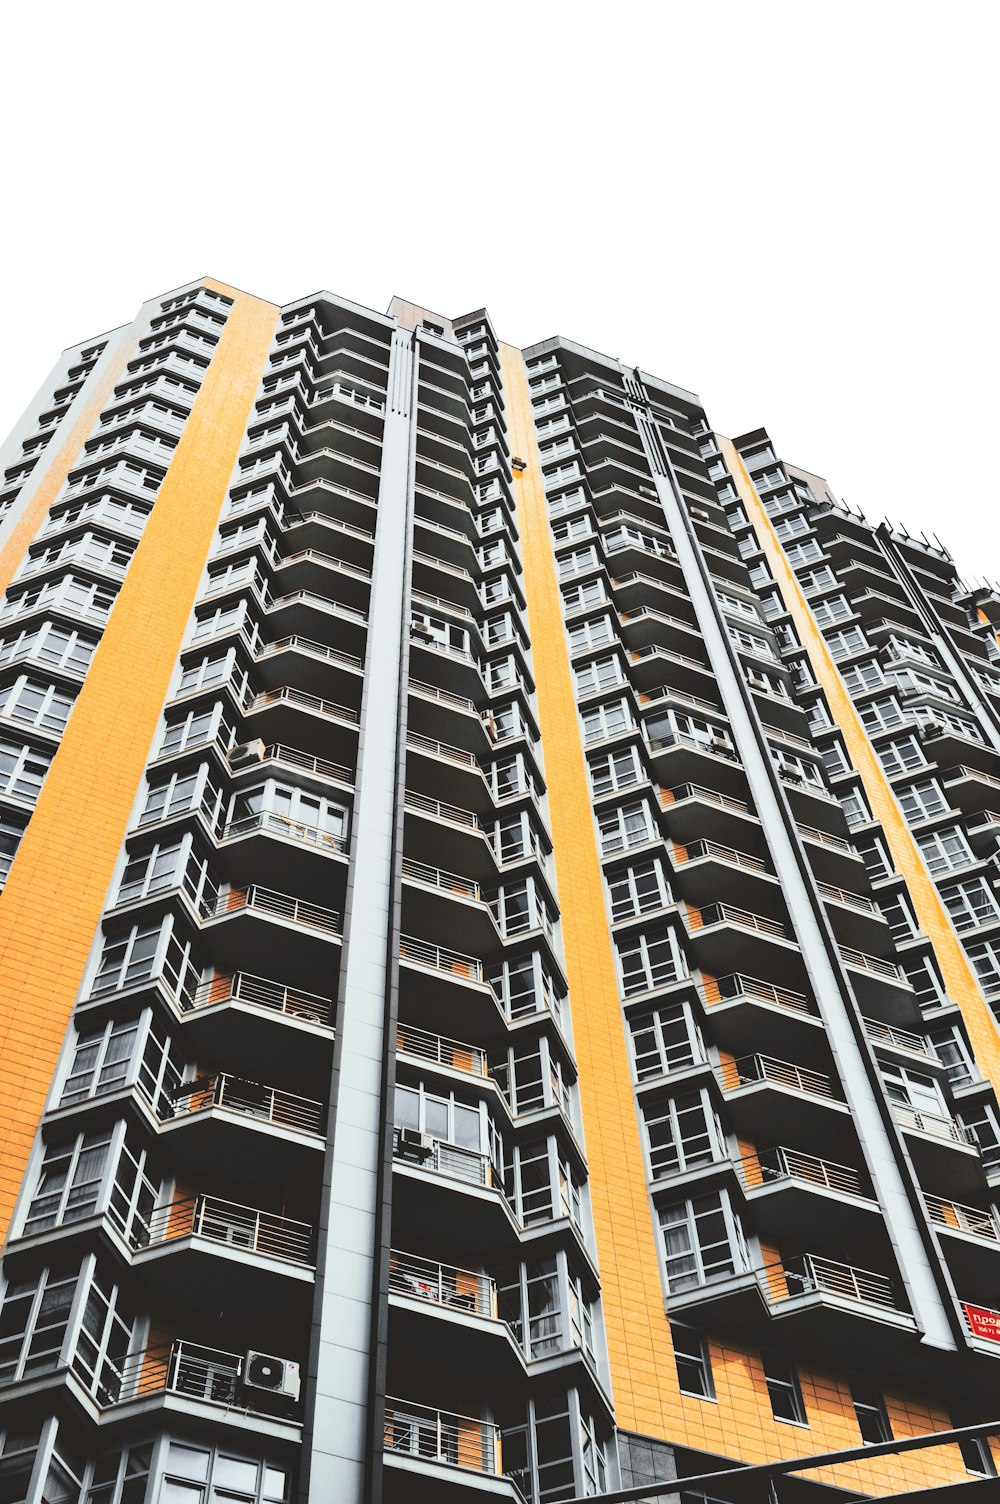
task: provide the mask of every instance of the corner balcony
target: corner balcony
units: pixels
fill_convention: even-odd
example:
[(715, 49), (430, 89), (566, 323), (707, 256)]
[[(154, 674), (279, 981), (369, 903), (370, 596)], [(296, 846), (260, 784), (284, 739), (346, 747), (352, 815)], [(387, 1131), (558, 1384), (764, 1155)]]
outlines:
[(754, 1054), (731, 1060), (724, 1060), (716, 1071), (735, 1130), (741, 1137), (774, 1141), (790, 1134), (795, 1142), (842, 1152), (851, 1150), (854, 1143), (850, 1111), (846, 1103), (836, 1095), (833, 1080), (824, 1073), (766, 1055)]
[(329, 1059), (332, 1050), (334, 1010), (330, 998), (241, 970), (213, 976), (180, 1000), (180, 1012), (185, 1021), (184, 1037), (196, 1055), (227, 1059), (239, 1070), (253, 1070), (265, 1059), (284, 1074), (315, 1068), (316, 1058)]
[(500, 1432), (494, 1423), (405, 1400), (386, 1398), (384, 1428), (386, 1504), (464, 1504), (487, 1496), (511, 1502), (523, 1499), (513, 1480), (503, 1477)]
[(780, 1242), (798, 1237), (805, 1226), (817, 1240), (836, 1244), (846, 1239), (874, 1234), (881, 1226), (881, 1208), (855, 1167), (783, 1146), (747, 1150), (737, 1162), (737, 1172), (760, 1235)]
[(347, 842), (344, 836), (316, 825), (295, 820), (277, 811), (262, 810), (231, 820), (223, 829), (219, 839), (220, 848), (225, 851), (227, 864), (237, 884), (254, 886), (253, 879), (258, 871), (264, 871), (272, 879), (290, 887), (305, 886), (313, 882), (322, 890), (331, 884), (330, 859), (346, 873), (347, 859)]
[(517, 1225), (503, 1190), (501, 1174), (487, 1154), (411, 1130), (394, 1129), (393, 1156), (393, 1226), (398, 1235), (426, 1236), (427, 1228), (438, 1229), (451, 1247), (478, 1257), (484, 1248), (510, 1247), (512, 1238), (516, 1238)]
[(168, 1344), (152, 1344), (123, 1358), (119, 1374), (101, 1397), (102, 1407), (116, 1407), (114, 1416), (104, 1415), (103, 1424), (149, 1413), (155, 1399), (157, 1407), (189, 1422), (194, 1415), (216, 1428), (222, 1423), (248, 1435), (298, 1442), (301, 1438), (300, 1403), (298, 1398), (244, 1384), (246, 1354), (227, 1351), (185, 1340), (178, 1340)]
[(905, 1136), (907, 1147), (919, 1176), (931, 1183), (946, 1184), (959, 1191), (974, 1193), (982, 1188), (982, 1155), (973, 1131), (950, 1116), (919, 1110), (907, 1104), (895, 1101), (892, 1105), (894, 1115)]
[(248, 1309), (279, 1302), (296, 1318), (307, 1318), (312, 1298), (314, 1263), (314, 1237), (312, 1225), (203, 1193), (192, 1198), (178, 1198), (154, 1208), (144, 1221), (134, 1218), (129, 1237), (135, 1262), (160, 1305), (215, 1313), (234, 1296)]
[(495, 992), (486, 978), (482, 961), (478, 957), (409, 935), (400, 935), (400, 984), (407, 1013), (434, 1031), (449, 1035), (467, 1032), (485, 1037), (497, 1026), (499, 1005)]
[(438, 1363), (460, 1373), (488, 1372), (498, 1381), (524, 1374), (522, 1355), (507, 1324), (499, 1319), (496, 1281), (478, 1270), (452, 1266), (396, 1249), (390, 1253), (388, 1289), (390, 1309), (390, 1346), (397, 1368), (414, 1368), (417, 1380), (427, 1361), (418, 1355), (434, 1350)]
[(184, 1083), (174, 1092), (173, 1115), (161, 1123), (160, 1133), (169, 1143), (177, 1167), (196, 1179), (210, 1163), (214, 1172), (236, 1183), (268, 1177), (279, 1179), (303, 1168), (303, 1151), (321, 1156), (325, 1146), (324, 1103), (225, 1072), (218, 1072)]
[(972, 1206), (925, 1192), (924, 1200), (930, 1222), (938, 1232), (942, 1249), (957, 1287), (971, 1289), (995, 1288), (1000, 1272), (1000, 1228), (994, 1208)]
[(815, 1004), (803, 993), (750, 976), (730, 973), (719, 977), (703, 976), (699, 991), (706, 1008), (717, 1042), (739, 1053), (750, 1053), (763, 1035), (773, 1044), (788, 1048), (789, 1052), (800, 1056), (821, 1057), (825, 1048), (825, 1031)]

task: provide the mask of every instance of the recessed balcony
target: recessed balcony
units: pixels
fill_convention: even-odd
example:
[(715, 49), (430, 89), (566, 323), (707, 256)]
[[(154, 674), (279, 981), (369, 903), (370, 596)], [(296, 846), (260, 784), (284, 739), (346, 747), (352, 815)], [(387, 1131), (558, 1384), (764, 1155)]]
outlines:
[(168, 1139), (178, 1167), (197, 1178), (210, 1163), (215, 1172), (238, 1183), (291, 1174), (303, 1166), (302, 1152), (322, 1152), (325, 1144), (324, 1127), (325, 1108), (322, 1102), (225, 1072), (203, 1075), (181, 1085), (173, 1095), (173, 1115), (161, 1124), (161, 1134)]
[(746, 975), (730, 973), (719, 977), (704, 976), (699, 989), (717, 1040), (738, 1053), (751, 1052), (765, 1030), (769, 1041), (788, 1047), (790, 1053), (813, 1059), (825, 1049), (825, 1031), (816, 1007), (804, 993)]
[[(230, 1424), (260, 1435), (296, 1441), (300, 1440), (299, 1397), (247, 1383), (246, 1354), (231, 1352), (180, 1339), (169, 1344), (154, 1344), (123, 1359), (120, 1374), (98, 1400), (104, 1407), (135, 1404), (139, 1414), (147, 1411), (152, 1398), (161, 1398), (163, 1408), (185, 1416), (200, 1415), (215, 1426), (220, 1422), (220, 1406), (225, 1408), (224, 1420)], [(182, 1405), (170, 1404), (173, 1396), (182, 1398)], [(240, 1418), (254, 1416), (252, 1426)]]
[(392, 1504), (450, 1504), (490, 1496), (511, 1501), (523, 1498), (513, 1480), (502, 1477), (500, 1430), (494, 1423), (405, 1400), (386, 1398), (384, 1437), (387, 1500)]
[(806, 1226), (816, 1239), (835, 1244), (854, 1237), (871, 1235), (881, 1224), (881, 1209), (855, 1167), (782, 1146), (746, 1151), (736, 1165), (759, 1235), (781, 1242), (799, 1237)]
[(751, 1054), (732, 1060), (724, 1060), (716, 1071), (735, 1130), (743, 1137), (775, 1141), (790, 1133), (796, 1140), (824, 1150), (848, 1151), (854, 1143), (849, 1107), (836, 1095), (831, 1078), (824, 1073), (762, 1054)]
[(247, 972), (237, 971), (212, 976), (179, 1002), (180, 1011), (185, 1020), (185, 1038), (193, 1051), (207, 1057), (224, 1057), (238, 1070), (252, 1070), (265, 1058), (284, 1073), (302, 1069), (308, 1060), (329, 1057), (333, 1039), (333, 1008), (330, 998)]

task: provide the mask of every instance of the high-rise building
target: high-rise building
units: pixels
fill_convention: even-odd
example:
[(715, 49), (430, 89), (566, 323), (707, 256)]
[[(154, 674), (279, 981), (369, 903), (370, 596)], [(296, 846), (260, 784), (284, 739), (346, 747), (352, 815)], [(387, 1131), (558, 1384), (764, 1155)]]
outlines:
[(0, 1501), (58, 1504), (546, 1504), (731, 1468), (837, 1454), (830, 1465), (679, 1488), (679, 1498), (811, 1504), (959, 1485), (992, 1491), (999, 1454), (982, 1434), (890, 1453), (864, 1448), (996, 1421), (1000, 1350), (1000, 878), (1000, 591), (963, 585), (946, 550), (845, 508), (822, 479), (779, 458), (766, 431), (719, 438), (695, 394), (560, 337), (522, 351), (499, 342), (484, 308), (453, 320), (396, 299), (385, 316), (324, 292), (280, 308), (207, 280), (149, 301), (131, 324), (68, 350), (0, 454), (0, 736), (3, 1298), (0, 1307)]

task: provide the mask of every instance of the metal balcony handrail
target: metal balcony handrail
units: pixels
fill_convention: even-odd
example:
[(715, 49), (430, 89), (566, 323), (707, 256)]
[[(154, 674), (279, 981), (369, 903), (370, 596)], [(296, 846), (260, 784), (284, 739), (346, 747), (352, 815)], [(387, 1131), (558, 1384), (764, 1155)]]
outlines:
[(422, 604), (427, 604), (447, 611), (453, 614), (474, 620), (473, 614), (469, 609), (446, 598), (417, 589), (411, 589), (411, 599)]
[(716, 715), (724, 714), (719, 706), (700, 696), (679, 690), (671, 685), (658, 685), (643, 691), (643, 703), (667, 699), (685, 705), (698, 711)]
[(932, 1057), (932, 1052), (923, 1036), (868, 1016), (863, 1016), (863, 1021), (868, 1036), (876, 1042), (888, 1044), (922, 1056)]
[(859, 911), (881, 916), (881, 912), (872, 901), (862, 896), (836, 886), (817, 880), (817, 887), (822, 897), (855, 909)]
[(202, 1194), (195, 1197), (175, 1199), (154, 1208), (145, 1221), (134, 1221), (129, 1238), (134, 1248), (153, 1246), (182, 1237), (199, 1236), (246, 1251), (286, 1260), (304, 1266), (311, 1265), (313, 1257), (313, 1229), (309, 1224), (212, 1196)]
[(251, 695), (243, 707), (246, 714), (252, 714), (278, 703), (286, 703), (354, 724), (358, 722), (358, 712), (353, 708), (289, 686), (281, 686), (273, 689), (261, 691)]
[(892, 1102), (893, 1111), (901, 1126), (941, 1139), (945, 1139), (967, 1146), (978, 1147), (978, 1142), (972, 1129), (947, 1115), (931, 1113), (916, 1109), (906, 1103)]
[(233, 820), (224, 827), (221, 839), (225, 840), (241, 838), (259, 831), (275, 835), (306, 844), (314, 845), (331, 852), (341, 854), (346, 853), (347, 845), (344, 837), (316, 826), (293, 820), (279, 812), (263, 810)]
[(417, 750), (424, 751), (470, 768), (480, 772), (478, 761), (474, 754), (466, 750), (416, 732), (407, 732), (407, 746)]
[(390, 1255), (388, 1292), (494, 1320), (498, 1319), (497, 1283), (489, 1276), (476, 1270), (448, 1265), (399, 1250), (391, 1250)]
[(374, 531), (348, 522), (316, 509), (303, 510), (287, 508), (281, 523), (285, 528), (301, 526), (306, 523), (315, 522), (329, 527), (333, 530), (359, 538), (367, 542), (374, 541)]
[(352, 787), (354, 774), (350, 768), (320, 757), (305, 753), (284, 744), (275, 743), (265, 745), (259, 761), (277, 761), (303, 770), (337, 783)]
[(830, 1076), (766, 1055), (754, 1054), (737, 1058), (718, 1067), (717, 1074), (725, 1090), (734, 1090), (746, 1085), (765, 1082), (793, 1089), (807, 1095), (832, 1100), (836, 1097)]
[(400, 959), (460, 978), (482, 983), (484, 979), (483, 965), (479, 958), (449, 949), (416, 937), (400, 935)]
[(853, 851), (853, 847), (851, 842), (841, 837), (800, 822), (796, 822), (796, 827), (800, 834), (810, 839), (829, 846), (834, 849)]
[(479, 883), (475, 880), (404, 857), (402, 863), (402, 873), (403, 877), (459, 896), (481, 901), (481, 891)]
[(201, 1076), (181, 1084), (173, 1093), (173, 1117), (178, 1117), (215, 1108), (220, 1108), (281, 1127), (316, 1135), (321, 1134), (324, 1109), (321, 1102), (224, 1072)]
[[(970, 777), (994, 787), (1000, 788), (1000, 777), (963, 765), (957, 765), (952, 771), (953, 775), (964, 777)], [(949, 780), (945, 780), (946, 785)]]
[(333, 934), (341, 933), (341, 917), (338, 911), (306, 901), (284, 893), (254, 884), (244, 889), (228, 888), (220, 890), (210, 902), (203, 902), (198, 911), (203, 919), (212, 919), (250, 910), (289, 920), (295, 923)]
[(273, 595), (268, 592), (261, 592), (265, 607), (269, 611), (280, 609), (299, 602), (313, 605), (327, 613), (344, 616), (350, 619), (366, 625), (368, 620), (367, 612), (350, 606), (337, 600), (320, 595), (315, 592), (303, 589), (280, 595)]
[(710, 840), (698, 840), (684, 844), (688, 860), (694, 860), (703, 857), (716, 857), (753, 871), (768, 873), (767, 865), (762, 859)]
[(691, 783), (676, 786), (666, 791), (676, 801), (696, 797), (737, 813), (750, 814), (750, 806), (742, 801), (705, 786)]
[(931, 1221), (942, 1226), (1000, 1243), (1000, 1228), (991, 1209), (982, 1209), (968, 1206), (924, 1192), (924, 1199)]
[(470, 698), (422, 681), (411, 678), (409, 682), (409, 688), (415, 692), (441, 701), (447, 704), (475, 713), (475, 704)]
[(844, 962), (858, 969), (862, 969), (877, 975), (902, 981), (903, 975), (900, 967), (894, 963), (866, 954), (851, 947), (839, 946), (840, 954)]
[(332, 1018), (332, 1006), (329, 998), (244, 972), (236, 972), (215, 976), (201, 983), (190, 996), (181, 1002), (181, 1011), (186, 1012), (234, 1001), (280, 1013), (290, 1017), (329, 1026)]
[(815, 1007), (805, 995), (790, 989), (778, 987), (768, 982), (736, 973), (717, 978), (712, 981), (703, 981), (700, 989), (708, 1006), (742, 997), (775, 1005), (796, 1013), (815, 1016)]
[(693, 911), (689, 905), (689, 918), (695, 913), (699, 915), (701, 923), (692, 922), (691, 927), (696, 928), (725, 923), (753, 929), (761, 933), (785, 939), (789, 938), (788, 928), (783, 923), (738, 907), (724, 903), (715, 903)]
[[(779, 1265), (766, 1266), (761, 1272), (765, 1277), (765, 1287), (772, 1301), (815, 1292), (886, 1310), (902, 1311), (892, 1280), (887, 1276), (812, 1254), (804, 1254), (790, 1258)], [(773, 1276), (779, 1272), (785, 1286), (784, 1294), (776, 1289)]]
[(476, 813), (430, 797), (408, 789), (405, 794), (405, 807), (429, 814), (453, 824), (460, 825), (476, 831), (480, 830), (480, 823)]
[(502, 1177), (496, 1172), (489, 1155), (428, 1135), (420, 1135), (421, 1143), (412, 1147), (403, 1140), (401, 1129), (395, 1130), (394, 1151), (396, 1158), (445, 1177), (481, 1187), (502, 1191)]
[(397, 1052), (452, 1069), (456, 1069), (478, 1077), (487, 1078), (488, 1070), (486, 1052), (480, 1047), (430, 1032), (402, 1022), (397, 1028)]
[(408, 1455), (427, 1461), (449, 1464), (476, 1473), (501, 1476), (500, 1432), (497, 1425), (480, 1419), (434, 1409), (414, 1402), (386, 1397), (384, 1420), (384, 1449), (389, 1452)]
[(780, 1146), (758, 1150), (751, 1154), (744, 1154), (737, 1163), (743, 1183), (749, 1189), (787, 1179), (791, 1179), (819, 1186), (838, 1194), (865, 1195), (860, 1176), (856, 1168)]
[(673, 729), (668, 735), (649, 738), (650, 751), (657, 752), (675, 746), (680, 746), (718, 756), (733, 763), (739, 763), (739, 756), (734, 747), (720, 735), (709, 739), (695, 737)]
[(278, 569), (308, 561), (315, 562), (325, 567), (330, 567), (359, 579), (370, 581), (372, 577), (370, 570), (333, 555), (315, 549), (307, 548), (284, 557), (275, 552), (271, 559), (272, 564)]

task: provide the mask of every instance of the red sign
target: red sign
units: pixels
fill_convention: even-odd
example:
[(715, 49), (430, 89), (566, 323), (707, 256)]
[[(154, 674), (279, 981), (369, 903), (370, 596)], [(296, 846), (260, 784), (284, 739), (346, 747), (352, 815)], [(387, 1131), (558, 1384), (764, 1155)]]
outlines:
[(965, 1303), (964, 1308), (969, 1324), (971, 1332), (973, 1336), (1000, 1343), (1000, 1312), (987, 1308), (982, 1308)]

